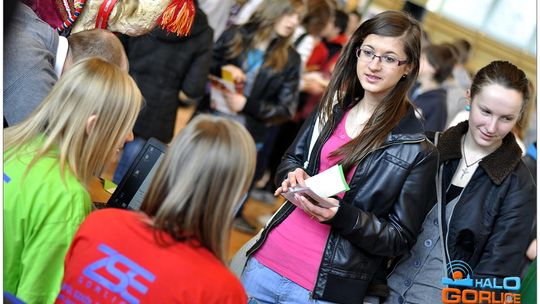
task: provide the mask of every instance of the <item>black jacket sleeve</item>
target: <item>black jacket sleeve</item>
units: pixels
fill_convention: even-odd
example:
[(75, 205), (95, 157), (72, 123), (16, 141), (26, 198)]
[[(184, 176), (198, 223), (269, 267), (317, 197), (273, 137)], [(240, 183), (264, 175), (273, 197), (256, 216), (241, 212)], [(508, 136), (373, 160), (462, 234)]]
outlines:
[(223, 32), (216, 42), (213, 44), (212, 53), (212, 60), (210, 68), (210, 73), (218, 77), (221, 77), (221, 67), (229, 63), (230, 60), (226, 59), (227, 52), (229, 48), (229, 45), (233, 39), (237, 31), (237, 27), (231, 27)]
[(524, 166), (519, 166), (520, 174), (513, 173), (513, 179), (507, 194), (503, 199), (495, 225), (483, 251), (480, 261), (473, 270), (475, 275), (482, 276), (500, 277), (519, 276), (520, 272), (519, 266), (529, 243), (529, 232), (533, 223), (536, 213), (536, 187), (530, 178), (520, 178), (519, 176), (527, 176), (528, 172)]
[(197, 36), (198, 44), (197, 52), (194, 55), (193, 61), (188, 70), (184, 78), (181, 89), (190, 99), (201, 99), (204, 95), (208, 76), (212, 59), (213, 31), (209, 26), (205, 31)]
[(424, 218), (436, 201), (435, 175), (438, 161), (438, 154), (432, 145), (425, 142), (423, 144), (430, 146), (424, 153), (419, 155), (419, 159), (409, 173), (388, 215), (383, 217), (379, 217), (369, 212), (364, 211), (350, 204), (341, 204), (335, 216), (328, 223), (345, 238), (357, 246), (372, 254), (387, 256), (396, 256), (407, 252), (415, 242), (422, 225)]

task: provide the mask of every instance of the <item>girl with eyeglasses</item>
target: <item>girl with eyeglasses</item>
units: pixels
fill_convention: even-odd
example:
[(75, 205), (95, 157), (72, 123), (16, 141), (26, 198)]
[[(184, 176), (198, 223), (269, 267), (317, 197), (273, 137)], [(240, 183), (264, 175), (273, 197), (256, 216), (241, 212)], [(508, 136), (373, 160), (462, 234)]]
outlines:
[[(442, 278), (453, 278), (460, 270), (462, 279), (488, 278), (491, 282), (494, 278), (500, 283), (506, 277), (519, 277), (536, 213), (536, 187), (531, 175), (521, 158), (522, 152), (511, 131), (526, 110), (532, 94), (528, 79), (523, 71), (508, 61), (494, 61), (479, 70), (473, 80), (468, 94), (469, 120), (450, 128), (438, 136), (437, 145), (440, 155), (439, 171), (437, 180), (438, 202), (429, 213), (422, 227), (422, 232), (412, 250), (400, 260), (388, 280), (391, 292), (388, 303), (430, 303), (441, 302), (442, 290), (447, 286), (442, 284)], [(464, 273), (464, 264), (468, 265), (470, 272)]]
[(266, 226), (259, 240), (247, 253), (249, 258), (241, 279), (249, 295), (262, 303), (299, 303), (311, 302), (316, 303), (377, 303), (387, 295), (385, 264), (389, 257), (400, 255), (408, 251), (415, 242), (424, 217), (435, 201), (435, 178), (437, 155), (435, 148), (426, 138), (421, 122), (415, 117), (413, 108), (406, 95), (416, 79), (419, 66), (421, 28), (417, 21), (403, 12), (386, 11), (366, 21), (355, 31), (338, 61), (320, 107), (305, 123), (279, 166), (276, 182), (279, 186), (275, 195), (288, 191), (292, 187), (305, 185), (305, 179), (339, 163), (343, 166), (350, 191), (327, 200), (340, 205), (329, 209), (318, 207), (305, 197), (301, 197), (301, 208), (287, 202)]

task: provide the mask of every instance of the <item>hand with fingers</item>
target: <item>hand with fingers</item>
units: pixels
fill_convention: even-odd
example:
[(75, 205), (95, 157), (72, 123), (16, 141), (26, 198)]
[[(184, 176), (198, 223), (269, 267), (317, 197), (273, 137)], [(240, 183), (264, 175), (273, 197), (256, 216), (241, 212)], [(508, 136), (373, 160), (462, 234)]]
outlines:
[(242, 94), (234, 92), (228, 92), (228, 91), (224, 93), (225, 99), (226, 102), (229, 108), (235, 113), (237, 113), (243, 110), (247, 101), (247, 98)]
[(309, 178), (310, 177), (302, 168), (298, 168), (293, 171), (287, 174), (287, 178), (283, 181), (280, 187), (275, 191), (274, 195), (277, 196), (280, 194), (289, 190), (289, 188), (293, 188), (299, 185), (300, 186), (305, 187), (305, 180)]
[[(313, 219), (315, 219), (320, 222), (328, 221), (334, 217), (339, 207), (326, 208), (318, 206), (317, 202), (311, 201), (309, 197), (302, 195), (298, 195), (298, 199), (300, 202), (300, 208)], [(327, 200), (335, 204), (339, 204), (339, 201), (333, 198), (324, 198)]]
[(243, 70), (240, 68), (236, 66), (231, 64), (228, 64), (224, 66), (223, 65), (222, 69), (227, 70), (231, 75), (235, 83), (244, 83), (246, 80), (246, 76)]

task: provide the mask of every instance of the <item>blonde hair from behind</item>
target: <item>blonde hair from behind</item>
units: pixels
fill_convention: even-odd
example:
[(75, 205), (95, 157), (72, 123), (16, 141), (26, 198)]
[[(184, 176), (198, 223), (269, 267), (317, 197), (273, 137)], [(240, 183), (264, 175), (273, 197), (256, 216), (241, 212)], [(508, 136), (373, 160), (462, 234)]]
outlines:
[[(24, 121), (4, 131), (4, 161), (16, 156), (28, 144), (43, 136), (44, 141), (37, 151), (28, 151), (36, 154), (28, 165), (27, 172), (42, 157), (46, 155), (53, 149), (58, 149), (62, 176), (67, 166), (83, 184), (87, 185), (91, 177), (99, 174), (103, 168), (114, 156), (132, 130), (142, 103), (142, 96), (136, 84), (130, 76), (118, 67), (99, 58), (83, 59), (64, 74), (38, 108)], [(94, 115), (95, 119), (91, 131), (87, 132), (87, 124)]]
[(153, 219), (153, 226), (156, 230), (157, 241), (165, 244), (162, 232), (166, 232), (176, 241), (192, 241), (208, 249), (223, 262), (225, 262), (234, 210), (251, 183), (255, 169), (256, 155), (255, 145), (253, 139), (243, 126), (233, 120), (205, 115), (199, 115), (190, 122), (173, 141), (152, 182), (142, 204), (141, 210)]

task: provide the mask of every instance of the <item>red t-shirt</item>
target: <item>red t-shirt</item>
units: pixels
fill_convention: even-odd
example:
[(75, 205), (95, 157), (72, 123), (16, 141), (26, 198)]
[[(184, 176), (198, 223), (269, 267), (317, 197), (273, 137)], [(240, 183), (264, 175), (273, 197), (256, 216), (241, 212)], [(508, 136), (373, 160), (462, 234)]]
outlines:
[[(61, 290), (56, 303), (232, 303), (247, 303), (247, 297), (239, 280), (227, 269), (225, 265), (207, 249), (189, 244), (176, 242), (166, 247), (157, 244), (153, 231), (144, 221), (147, 217), (140, 213), (116, 209), (104, 209), (91, 214), (81, 225), (65, 258), (65, 271)], [(166, 240), (169, 245), (171, 238), (167, 235)]]

